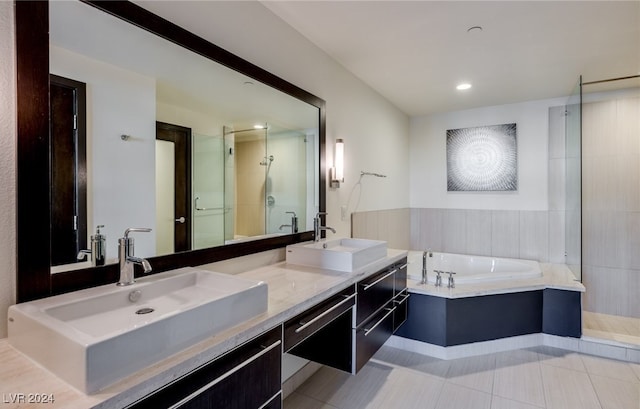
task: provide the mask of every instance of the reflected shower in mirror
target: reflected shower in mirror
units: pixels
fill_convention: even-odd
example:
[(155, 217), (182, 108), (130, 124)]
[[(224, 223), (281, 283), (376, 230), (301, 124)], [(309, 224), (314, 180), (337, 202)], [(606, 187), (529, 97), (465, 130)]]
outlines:
[[(77, 224), (86, 226), (68, 253), (75, 254), (87, 250), (96, 226), (103, 225), (101, 234), (106, 235), (106, 262), (115, 261), (117, 239), (127, 227), (137, 225), (151, 227), (155, 233), (136, 240), (136, 256), (145, 257), (212, 247), (254, 238), (292, 233), (280, 227), (291, 223), (290, 211), (297, 213), (300, 232), (307, 230), (318, 207), (319, 176), (319, 108), (309, 104), (81, 2), (50, 2), (50, 73), (86, 85), (86, 121), (76, 123), (86, 132), (86, 177), (75, 175), (74, 180), (84, 180), (86, 187), (86, 200), (76, 194), (70, 216)], [(91, 262), (74, 263), (73, 257), (58, 258), (54, 247), (51, 271), (87, 267)], [(52, 229), (52, 244), (62, 240)], [(85, 205), (85, 214), (76, 210)]]

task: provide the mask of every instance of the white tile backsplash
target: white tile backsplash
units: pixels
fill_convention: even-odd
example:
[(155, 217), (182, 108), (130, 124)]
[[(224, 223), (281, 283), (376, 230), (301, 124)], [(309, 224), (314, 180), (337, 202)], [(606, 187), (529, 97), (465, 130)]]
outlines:
[(565, 172), (566, 165), (566, 161), (563, 157), (562, 159), (549, 159), (549, 186), (548, 190), (549, 200), (549, 210), (564, 210), (566, 207), (566, 170)]
[(395, 209), (354, 213), (352, 217), (352, 231), (353, 237), (365, 238), (388, 241), (390, 247), (412, 250), (430, 249), (434, 251), (490, 256), (531, 259), (546, 262), (550, 261), (564, 263), (564, 212), (530, 211), (508, 211), (465, 209), (446, 209), (415, 208), (411, 209)]
[(515, 258), (519, 258), (520, 242), (520, 211), (496, 210), (492, 212), (492, 236), (491, 240), (492, 246), (492, 255), (495, 256)]
[(491, 235), (492, 231), (491, 227), (492, 223), (490, 210), (467, 210), (467, 230), (466, 235), (467, 249), (466, 253), (474, 255), (491, 256)]
[(549, 262), (552, 263), (565, 264), (565, 223), (566, 213), (563, 211), (550, 211), (548, 216), (549, 236)]
[(442, 246), (447, 249), (448, 252), (465, 254), (467, 251), (467, 210), (448, 209), (442, 211)]
[(520, 233), (519, 244), (519, 258), (535, 260), (549, 260), (549, 217), (548, 212), (540, 211), (534, 211), (522, 212), (521, 210), (519, 229)]

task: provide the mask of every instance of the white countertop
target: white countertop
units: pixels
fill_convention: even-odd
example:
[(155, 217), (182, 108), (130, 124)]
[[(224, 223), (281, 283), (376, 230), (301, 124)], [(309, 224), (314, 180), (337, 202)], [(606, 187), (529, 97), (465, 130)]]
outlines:
[[(223, 353), (280, 324), (321, 301), (407, 255), (406, 251), (389, 249), (387, 258), (371, 264), (352, 274), (288, 264), (281, 262), (243, 272), (239, 276), (267, 282), (269, 287), (269, 296), (267, 312), (224, 331), (130, 376), (94, 395), (86, 395), (76, 390), (11, 347), (6, 339), (0, 339), (0, 404), (2, 409), (36, 407), (59, 408), (119, 408), (134, 402), (175, 379), (214, 359)], [(28, 403), (28, 399), (37, 399), (44, 395), (54, 397), (54, 403), (40, 404)]]

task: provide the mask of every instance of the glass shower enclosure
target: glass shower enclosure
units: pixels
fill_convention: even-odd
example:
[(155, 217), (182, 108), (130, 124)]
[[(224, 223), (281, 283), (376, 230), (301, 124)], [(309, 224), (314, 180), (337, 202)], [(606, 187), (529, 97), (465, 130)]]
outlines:
[(578, 280), (582, 281), (581, 263), (582, 257), (582, 223), (581, 208), (582, 204), (581, 147), (582, 105), (581, 100), (582, 76), (579, 80), (565, 106), (565, 261)]
[(309, 186), (313, 189), (313, 174), (309, 174), (308, 160), (313, 158), (314, 135), (308, 134), (302, 130), (289, 130), (269, 124), (262, 127), (241, 129), (225, 126), (221, 135), (211, 136), (194, 134), (193, 175), (194, 214), (193, 221), (193, 249), (205, 248), (273, 234), (288, 234), (292, 232), (291, 221), (293, 213), (297, 216), (300, 229), (305, 229)]

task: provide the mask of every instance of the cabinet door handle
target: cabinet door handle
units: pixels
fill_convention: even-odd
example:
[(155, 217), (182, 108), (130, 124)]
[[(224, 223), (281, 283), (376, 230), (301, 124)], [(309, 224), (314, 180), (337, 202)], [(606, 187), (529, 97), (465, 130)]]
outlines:
[(272, 344), (235, 367), (223, 374), (206, 385), (202, 387), (168, 408), (169, 409), (176, 409), (195, 398), (202, 393), (208, 389), (219, 383), (236, 372), (258, 359), (275, 348), (281, 345), (281, 340), (278, 340)]
[(368, 334), (372, 331), (386, 319), (389, 315), (395, 311), (396, 307), (392, 307), (394, 308), (385, 308), (388, 312), (377, 322), (370, 328), (368, 329), (365, 328), (364, 332), (364, 336), (368, 336)]
[(397, 304), (401, 304), (403, 303), (409, 298), (410, 294), (406, 294), (402, 299), (402, 300), (399, 301), (397, 300), (392, 301)]
[(355, 292), (343, 300), (333, 306), (306, 323), (299, 323), (302, 325), (294, 331), (298, 333), (305, 329), (309, 326), (316, 322), (342, 305), (346, 303), (350, 300), (356, 296)]
[(390, 272), (382, 277), (378, 279), (372, 283), (368, 284), (363, 287), (363, 291), (366, 291), (371, 287), (390, 276), (397, 272), (397, 269), (395, 269)]
[(405, 263), (405, 264), (399, 267), (398, 269), (403, 269), (407, 267), (408, 265), (408, 263)]

